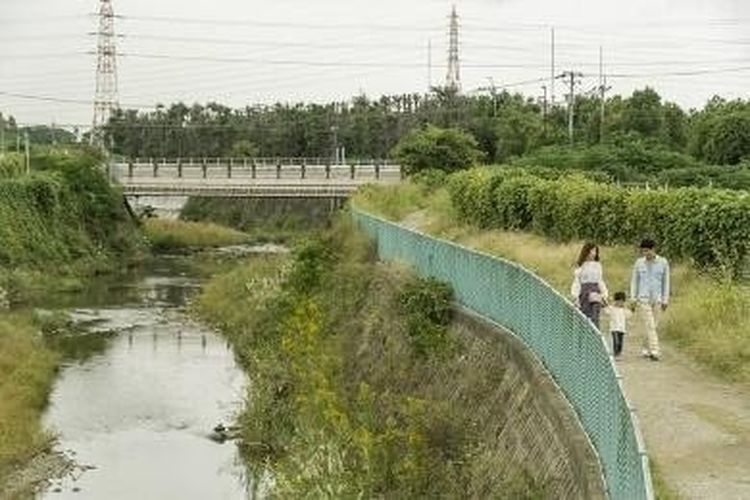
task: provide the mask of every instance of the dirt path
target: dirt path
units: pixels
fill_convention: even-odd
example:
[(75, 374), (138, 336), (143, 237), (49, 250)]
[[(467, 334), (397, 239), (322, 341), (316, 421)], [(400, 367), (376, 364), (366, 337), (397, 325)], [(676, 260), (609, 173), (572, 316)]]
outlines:
[(628, 396), (637, 409), (649, 454), (655, 458), (667, 484), (677, 491), (683, 499), (750, 499), (750, 394), (742, 389), (733, 387), (703, 372), (676, 350), (666, 345), (662, 362), (652, 362), (639, 357), (637, 336), (626, 339), (625, 359), (617, 362), (624, 379)]

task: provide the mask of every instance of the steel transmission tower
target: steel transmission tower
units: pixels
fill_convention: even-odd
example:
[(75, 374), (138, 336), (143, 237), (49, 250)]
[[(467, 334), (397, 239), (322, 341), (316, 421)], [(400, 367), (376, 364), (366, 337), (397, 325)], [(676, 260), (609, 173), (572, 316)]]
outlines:
[(450, 20), (449, 37), (448, 60), (448, 66), (446, 78), (446, 87), (456, 90), (460, 90), (459, 39), (459, 19), (457, 14), (455, 5), (453, 5)]
[(97, 54), (96, 91), (94, 102), (94, 110), (93, 125), (90, 143), (103, 146), (103, 129), (107, 124), (114, 110), (119, 107), (118, 102), (118, 94), (114, 21), (115, 17), (111, 0), (100, 0)]

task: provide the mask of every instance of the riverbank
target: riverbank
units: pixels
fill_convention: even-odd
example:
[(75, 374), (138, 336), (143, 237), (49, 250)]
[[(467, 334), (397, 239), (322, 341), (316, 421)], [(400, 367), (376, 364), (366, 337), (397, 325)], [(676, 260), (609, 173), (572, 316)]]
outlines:
[[(269, 257), (249, 262), (208, 282), (196, 304), (196, 313), (222, 331), (235, 347), (238, 358), (253, 380), (240, 421), (244, 460), (257, 477), (270, 465), (274, 479), (274, 496), (293, 497), (316, 494), (338, 497), (482, 497), (502, 492), (503, 498), (540, 498), (548, 494), (584, 488), (584, 482), (563, 467), (569, 448), (555, 440), (576, 434), (561, 431), (545, 419), (560, 417), (564, 412), (539, 413), (544, 392), (519, 373), (508, 356), (509, 348), (499, 348), (464, 323), (454, 321), (450, 290), (444, 284), (418, 278), (405, 268), (377, 263), (370, 242), (343, 219), (330, 232), (299, 247), (292, 257)], [(556, 467), (542, 465), (552, 459)]]
[(143, 228), (144, 234), (151, 244), (154, 251), (164, 252), (168, 251), (224, 247), (243, 244), (250, 242), (250, 237), (245, 233), (216, 224), (207, 222), (197, 222), (152, 218), (143, 221)]
[(279, 198), (189, 198), (179, 217), (186, 221), (213, 223), (240, 231), (247, 235), (253, 242), (260, 243), (270, 242), (290, 245), (310, 234), (324, 229), (329, 226), (337, 204), (331, 199)]
[[(40, 420), (57, 370), (60, 357), (57, 353), (45, 346), (38, 329), (30, 316), (22, 314), (0, 313), (0, 485), (4, 484), (10, 472), (14, 469), (50, 447), (52, 436), (43, 429)], [(4, 490), (0, 486), (0, 494)]]
[(40, 326), (29, 313), (13, 312), (30, 304), (41, 302), (52, 293), (81, 290), (92, 277), (121, 272), (130, 262), (137, 261), (145, 248), (134, 225), (124, 208), (121, 194), (112, 189), (98, 166), (99, 158), (91, 151), (71, 149), (36, 151), (32, 157), (33, 172), (29, 174), (17, 169), (4, 170), (0, 179), (0, 290), (3, 296), (0, 314), (0, 493), (9, 473), (49, 448), (52, 438), (41, 426), (40, 419), (57, 372), (61, 354), (44, 342)]

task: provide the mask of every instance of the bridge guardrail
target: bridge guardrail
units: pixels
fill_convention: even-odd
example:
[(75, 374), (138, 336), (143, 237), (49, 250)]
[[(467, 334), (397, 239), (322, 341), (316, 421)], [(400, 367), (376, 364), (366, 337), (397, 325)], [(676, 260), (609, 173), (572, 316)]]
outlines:
[(116, 162), (109, 166), (110, 175), (117, 179), (131, 179), (135, 177), (166, 178), (180, 179), (191, 178), (214, 179), (219, 178), (280, 179), (305, 179), (314, 177), (329, 179), (371, 179), (378, 181), (386, 179), (403, 178), (403, 172), (400, 166), (386, 160), (362, 160), (343, 162), (333, 162), (327, 159), (313, 158), (135, 158)]
[(601, 334), (573, 305), (542, 279), (516, 263), (426, 235), (353, 208), (353, 218), (377, 244), (378, 254), (383, 260), (398, 260), (412, 265), (418, 273), (436, 278), (452, 285), (457, 302), (511, 331), (539, 358), (574, 409), (598, 456), (609, 497), (616, 500), (653, 500), (653, 491), (648, 460), (635, 412), (626, 399), (621, 381)]

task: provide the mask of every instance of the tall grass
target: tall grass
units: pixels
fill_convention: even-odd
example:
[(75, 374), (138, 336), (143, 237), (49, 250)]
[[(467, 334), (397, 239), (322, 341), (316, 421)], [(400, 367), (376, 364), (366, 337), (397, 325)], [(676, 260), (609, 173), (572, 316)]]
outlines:
[(0, 318), (0, 485), (2, 485), (6, 476), (14, 467), (23, 463), (48, 445), (51, 437), (41, 428), (40, 417), (45, 406), (55, 373), (58, 359), (57, 355), (44, 347), (40, 337), (32, 326), (30, 318), (23, 316), (3, 314)]
[[(702, 365), (728, 381), (750, 384), (750, 292), (747, 286), (729, 283), (701, 273), (685, 262), (672, 262), (672, 281), (673, 299), (664, 321), (664, 336)], [(583, 242), (560, 243), (531, 233), (480, 229), (459, 222), (445, 189), (430, 191), (418, 185), (408, 183), (401, 186), (373, 187), (357, 195), (353, 201), (357, 206), (437, 236), (518, 262), (545, 279), (563, 294), (568, 297), (575, 260)], [(625, 246), (604, 246), (601, 248), (606, 280), (611, 292), (619, 290), (628, 291), (632, 265), (637, 255), (636, 249)]]
[[(330, 497), (341, 498), (478, 498), (499, 491), (498, 498), (543, 498), (544, 485), (537, 482), (502, 444), (496, 429), (506, 401), (501, 397), (486, 398), (497, 389), (504, 372), (501, 353), (478, 343), (457, 354), (466, 336), (451, 331), (452, 342), (447, 342), (445, 290), (436, 285), (415, 280), (408, 272), (374, 263), (370, 242), (348, 224), (335, 224), (332, 234), (299, 248), (289, 266), (277, 257), (250, 260), (225, 275), (215, 277), (204, 289), (195, 306), (203, 317), (221, 329), (235, 345), (240, 360), (255, 378), (241, 422), (243, 442), (256, 444), (243, 449), (250, 464), (272, 460), (275, 479), (274, 495), (284, 498)], [(472, 408), (488, 405), (495, 418), (483, 421)]]
[(248, 237), (245, 233), (212, 223), (200, 222), (192, 222), (177, 220), (155, 219), (147, 219), (144, 225), (144, 233), (151, 242), (155, 249), (162, 250), (196, 247), (216, 247), (234, 245), (248, 242)]

